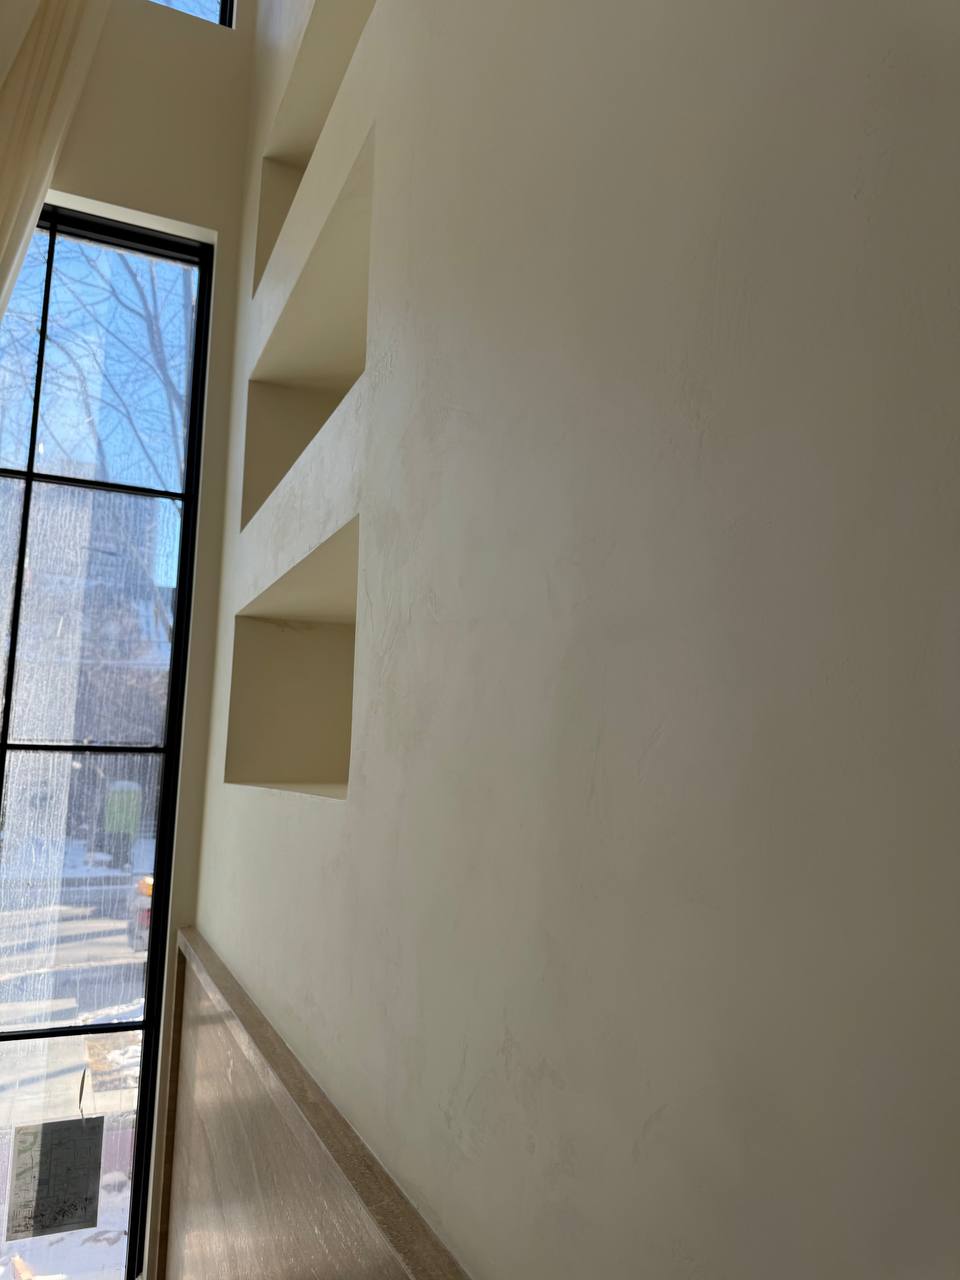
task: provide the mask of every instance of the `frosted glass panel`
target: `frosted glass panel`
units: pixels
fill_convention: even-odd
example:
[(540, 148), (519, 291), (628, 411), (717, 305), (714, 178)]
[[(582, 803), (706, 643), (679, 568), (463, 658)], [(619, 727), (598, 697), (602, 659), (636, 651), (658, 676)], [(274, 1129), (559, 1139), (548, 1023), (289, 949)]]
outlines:
[[(126, 1260), (137, 1099), (140, 1071), (141, 1033), (125, 1031), (0, 1044), (0, 1235), (0, 1276), (68, 1277), (72, 1280), (122, 1280)], [(54, 1122), (79, 1121), (78, 1099), (84, 1070), (83, 1116), (88, 1122), (81, 1172), (89, 1194), (81, 1210), (58, 1193), (57, 1162), (50, 1155), (57, 1130), (36, 1128)], [(91, 1222), (80, 1229), (60, 1229), (57, 1222), (86, 1215)], [(31, 1213), (29, 1195), (31, 1174), (41, 1185)], [(22, 1235), (23, 1224), (33, 1216), (38, 1235)]]
[(52, 278), (38, 430), (36, 469), (41, 472), (174, 491), (182, 490), (198, 272), (194, 266), (61, 235), (57, 239)]
[(49, 234), (38, 230), (32, 237), (27, 256), (0, 324), (0, 467), (23, 470), (27, 466), (34, 397), (40, 326)]
[(9, 751), (2, 807), (2, 845), (0, 851), (0, 1030), (55, 1024), (130, 1021), (143, 1016), (144, 974), (151, 906), (161, 760), (156, 756)]
[(19, 630), (11, 726), (12, 741), (119, 745), (159, 745), (163, 743), (180, 535), (180, 505), (174, 501), (38, 483), (34, 488), (29, 520), (26, 573)]

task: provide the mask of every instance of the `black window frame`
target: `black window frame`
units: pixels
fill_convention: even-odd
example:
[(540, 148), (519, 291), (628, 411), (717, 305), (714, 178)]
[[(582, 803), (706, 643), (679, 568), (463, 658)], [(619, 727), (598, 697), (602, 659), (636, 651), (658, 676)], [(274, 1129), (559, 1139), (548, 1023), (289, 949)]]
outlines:
[[(50, 235), (42, 302), (28, 461), (25, 469), (1, 468), (0, 476), (23, 481), (20, 534), (11, 611), (4, 708), (0, 722), (0, 799), (8, 754), (20, 750), (162, 755), (163, 761), (159, 794), (151, 920), (144, 980), (143, 1018), (123, 1022), (70, 1024), (0, 1031), (0, 1043), (136, 1031), (142, 1036), (125, 1275), (130, 1280), (140, 1274), (144, 1261), (165, 982), (172, 871), (196, 552), (203, 422), (212, 295), (213, 245), (51, 205), (44, 205), (37, 227)], [(35, 483), (173, 499), (181, 504), (181, 536), (164, 742), (156, 747), (109, 747), (50, 743), (21, 744), (9, 742), (20, 608), (22, 599), (31, 494)], [(56, 237), (61, 233), (110, 246), (183, 262), (197, 268), (196, 316), (182, 491), (170, 491), (46, 474), (35, 468), (40, 398)], [(221, 14), (232, 9), (232, 0), (221, 0)]]

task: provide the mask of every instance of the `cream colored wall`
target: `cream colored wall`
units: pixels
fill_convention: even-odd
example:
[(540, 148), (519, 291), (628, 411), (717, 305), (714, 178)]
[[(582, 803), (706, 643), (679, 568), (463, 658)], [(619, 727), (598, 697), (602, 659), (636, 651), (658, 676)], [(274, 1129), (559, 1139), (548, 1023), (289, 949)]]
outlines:
[[(201, 930), (477, 1280), (720, 1277), (742, 1280), (952, 1280), (960, 1266), (957, 1000), (960, 791), (956, 781), (960, 556), (956, 121), (960, 116), (960, 15), (948, 0), (484, 0), (379, 0), (251, 306), (259, 154), (250, 155), (218, 645), (198, 919)], [(362, 528), (352, 762), (346, 801), (223, 783), (234, 615), (359, 510)], [(369, 128), (376, 137), (367, 370), (273, 495), (240, 534), (245, 379)], [(269, 44), (275, 102), (289, 35)]]
[[(214, 650), (234, 336), (242, 173), (248, 118), (253, 22), (249, 5), (238, 4), (238, 29), (227, 30), (143, 0), (113, 0), (100, 45), (55, 174), (55, 197), (60, 202), (211, 241), (215, 244), (214, 295), (210, 340), (199, 529), (171, 909), (171, 930), (194, 921)], [(159, 1124), (162, 1125), (166, 1059), (162, 1063)]]

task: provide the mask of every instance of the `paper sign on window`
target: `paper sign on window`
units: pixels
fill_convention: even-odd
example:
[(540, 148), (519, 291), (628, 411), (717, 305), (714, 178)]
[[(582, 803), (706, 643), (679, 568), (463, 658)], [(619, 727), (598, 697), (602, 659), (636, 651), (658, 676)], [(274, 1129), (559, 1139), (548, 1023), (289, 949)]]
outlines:
[(101, 1116), (20, 1126), (14, 1132), (11, 1179), (6, 1239), (15, 1240), (97, 1226), (104, 1120)]

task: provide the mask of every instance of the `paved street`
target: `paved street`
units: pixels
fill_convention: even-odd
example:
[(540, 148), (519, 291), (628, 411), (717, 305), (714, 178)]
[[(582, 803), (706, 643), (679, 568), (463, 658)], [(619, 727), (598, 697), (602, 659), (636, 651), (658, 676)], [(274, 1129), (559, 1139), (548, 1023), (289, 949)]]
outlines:
[(55, 906), (0, 913), (0, 1025), (8, 1029), (54, 1023), (127, 1020), (141, 1016), (145, 951), (134, 952), (129, 940), (127, 914), (100, 915), (95, 904), (80, 906)]

